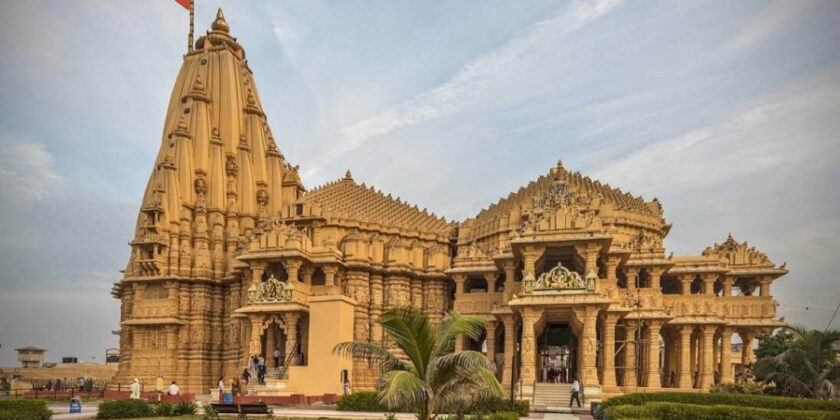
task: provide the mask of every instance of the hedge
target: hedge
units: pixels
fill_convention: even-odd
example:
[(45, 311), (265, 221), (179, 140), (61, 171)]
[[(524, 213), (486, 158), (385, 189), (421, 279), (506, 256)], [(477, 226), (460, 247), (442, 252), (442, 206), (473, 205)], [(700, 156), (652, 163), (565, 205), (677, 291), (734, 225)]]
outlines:
[(760, 395), (720, 393), (682, 393), (660, 392), (658, 393), (637, 393), (614, 397), (609, 399), (601, 405), (601, 409), (622, 405), (633, 405), (638, 406), (653, 402), (666, 402), (702, 405), (706, 406), (713, 405), (723, 405), (745, 407), (751, 407), (782, 410), (829, 411), (840, 411), (840, 401), (795, 398)]
[(337, 403), (337, 409), (340, 411), (375, 412), (385, 412), (390, 411), (378, 402), (378, 394), (375, 392), (367, 391), (365, 392), (356, 392), (342, 397)]
[(105, 401), (99, 404), (98, 410), (97, 419), (121, 419), (147, 417), (151, 417), (155, 414), (152, 406), (143, 400), (114, 400), (112, 401)]
[(47, 407), (46, 401), (41, 400), (17, 399), (5, 400), (0, 400), (0, 420), (50, 420), (52, 413)]
[(790, 410), (722, 405), (703, 405), (662, 402), (652, 402), (642, 405), (619, 405), (609, 407), (607, 412), (611, 420), (634, 419), (664, 419), (699, 420), (716, 420), (727, 419), (750, 420), (783, 420), (796, 419), (835, 420), (840, 419), (840, 412), (834, 412), (814, 410)]
[(473, 404), (471, 408), (466, 411), (466, 414), (486, 414), (510, 412), (514, 412), (520, 417), (528, 417), (530, 413), (530, 407), (528, 402), (516, 400), (512, 403), (510, 399), (497, 397), (495, 398), (488, 398), (482, 399)]

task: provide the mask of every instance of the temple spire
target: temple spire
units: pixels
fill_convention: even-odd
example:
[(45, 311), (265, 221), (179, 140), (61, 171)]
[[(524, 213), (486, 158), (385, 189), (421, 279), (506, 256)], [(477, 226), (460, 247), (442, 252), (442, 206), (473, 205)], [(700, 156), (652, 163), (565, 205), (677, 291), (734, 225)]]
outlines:
[(220, 7), (217, 11), (216, 17), (214, 21), (211, 26), (211, 29), (214, 31), (229, 33), (229, 26), (225, 19), (223, 12)]

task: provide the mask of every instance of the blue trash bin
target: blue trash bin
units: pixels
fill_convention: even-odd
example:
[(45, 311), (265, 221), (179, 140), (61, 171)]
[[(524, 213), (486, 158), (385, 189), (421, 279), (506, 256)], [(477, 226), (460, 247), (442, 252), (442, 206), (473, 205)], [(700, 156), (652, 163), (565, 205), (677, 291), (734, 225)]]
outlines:
[(74, 398), (70, 400), (69, 413), (81, 413), (82, 409), (82, 402), (80, 399)]
[(225, 392), (223, 398), (223, 402), (226, 404), (233, 404), (233, 394), (229, 392)]

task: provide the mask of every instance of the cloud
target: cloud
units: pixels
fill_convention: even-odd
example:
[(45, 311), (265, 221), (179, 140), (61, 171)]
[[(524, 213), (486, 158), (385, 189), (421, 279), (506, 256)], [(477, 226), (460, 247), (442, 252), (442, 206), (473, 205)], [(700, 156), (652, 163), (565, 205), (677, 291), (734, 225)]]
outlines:
[(777, 0), (772, 2), (768, 5), (748, 23), (744, 27), (738, 34), (727, 42), (724, 49), (727, 51), (736, 52), (743, 51), (759, 44), (766, 40), (784, 28), (787, 22), (798, 15), (809, 6), (813, 6), (814, 1), (808, 0), (787, 1), (783, 0)]
[(617, 7), (623, 0), (597, 0), (590, 2), (574, 2), (556, 16), (536, 23), (518, 34), (497, 48), (466, 63), (446, 82), (430, 90), (417, 95), (397, 106), (386, 110), (372, 117), (343, 128), (340, 135), (341, 142), (329, 151), (324, 163), (306, 168), (306, 176), (314, 176), (330, 161), (341, 155), (359, 147), (368, 140), (385, 134), (402, 127), (416, 125), (451, 112), (467, 99), (475, 96), (487, 85), (493, 82), (497, 76), (536, 46), (549, 40), (564, 36), (581, 28)]
[(14, 199), (19, 199), (29, 201), (38, 201), (43, 199), (48, 192), (65, 179), (55, 172), (53, 157), (42, 143), (17, 140), (10, 140), (3, 143), (0, 148), (0, 195)]

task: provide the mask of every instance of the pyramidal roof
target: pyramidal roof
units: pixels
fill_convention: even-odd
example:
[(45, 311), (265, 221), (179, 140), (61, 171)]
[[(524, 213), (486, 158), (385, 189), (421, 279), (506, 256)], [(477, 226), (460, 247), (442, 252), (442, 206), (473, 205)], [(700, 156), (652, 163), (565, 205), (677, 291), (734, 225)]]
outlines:
[(334, 212), (336, 216), (348, 219), (354, 219), (383, 226), (437, 235), (445, 238), (449, 237), (452, 227), (444, 218), (429, 213), (424, 209), (420, 209), (390, 195), (386, 195), (372, 187), (357, 184), (353, 179), (351, 174), (348, 170), (345, 177), (313, 189), (305, 194), (301, 202), (316, 203), (323, 208)]
[(241, 216), (257, 216), (262, 202), (269, 216), (279, 213), (285, 201), (282, 191), (283, 182), (299, 183), (295, 168), (288, 165), (277, 147), (262, 107), (252, 72), (248, 65), (243, 47), (230, 35), (229, 26), (220, 9), (208, 33), (197, 40), (194, 50), (185, 55), (171, 94), (163, 128), (160, 148), (143, 198), (143, 209), (158, 209), (162, 211), (164, 225), (175, 224), (190, 216), (188, 211), (204, 207), (208, 212), (235, 213)]

